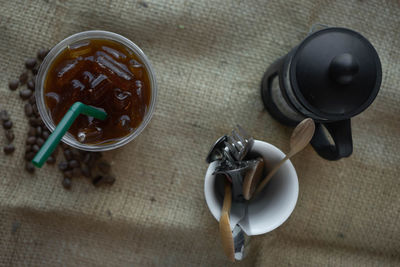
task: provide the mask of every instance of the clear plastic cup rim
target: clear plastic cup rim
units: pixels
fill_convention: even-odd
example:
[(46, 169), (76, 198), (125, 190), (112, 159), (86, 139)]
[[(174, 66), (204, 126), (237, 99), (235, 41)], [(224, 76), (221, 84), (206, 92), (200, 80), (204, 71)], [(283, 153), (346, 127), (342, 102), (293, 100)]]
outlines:
[(45, 104), (44, 95), (44, 83), (49, 68), (55, 59), (67, 46), (79, 41), (94, 39), (103, 39), (115, 41), (125, 46), (136, 54), (143, 63), (149, 77), (151, 92), (150, 104), (141, 124), (131, 133), (114, 142), (99, 144), (85, 144), (78, 141), (69, 133), (63, 136), (62, 141), (67, 144), (75, 148), (88, 151), (105, 151), (115, 149), (128, 143), (134, 139), (143, 131), (150, 121), (154, 112), (157, 100), (157, 85), (154, 70), (149, 60), (142, 50), (134, 43), (130, 40), (118, 34), (112, 32), (97, 30), (92, 30), (74, 34), (66, 38), (53, 47), (46, 56), (41, 65), (36, 78), (36, 86), (35, 97), (39, 113), (44, 123), (52, 133), (56, 127)]

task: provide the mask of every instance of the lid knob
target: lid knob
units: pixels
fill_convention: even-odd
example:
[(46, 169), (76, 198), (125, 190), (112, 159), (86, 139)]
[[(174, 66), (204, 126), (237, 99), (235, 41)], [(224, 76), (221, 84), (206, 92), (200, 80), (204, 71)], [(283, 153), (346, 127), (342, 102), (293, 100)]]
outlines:
[(354, 56), (348, 53), (343, 53), (333, 58), (333, 59), (330, 64), (329, 71), (330, 76), (332, 80), (339, 84), (344, 85), (350, 84), (356, 74), (358, 73), (359, 67), (358, 63), (354, 57)]

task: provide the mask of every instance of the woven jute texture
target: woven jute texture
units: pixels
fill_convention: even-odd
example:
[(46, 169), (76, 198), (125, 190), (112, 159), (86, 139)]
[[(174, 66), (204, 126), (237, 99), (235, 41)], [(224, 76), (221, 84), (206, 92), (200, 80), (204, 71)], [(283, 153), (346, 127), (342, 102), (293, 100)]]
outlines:
[[(168, 1), (75, 1), (71, 0), (23, 1), (0, 0), (0, 106), (8, 110), (14, 123), (17, 149), (11, 157), (0, 154), (0, 266), (220, 266), (229, 265), (222, 251), (217, 223), (208, 210), (204, 199), (203, 186), (206, 168), (205, 157), (212, 143), (239, 123), (257, 139), (268, 142), (288, 152), (291, 129), (278, 124), (264, 109), (260, 96), (260, 82), (266, 67), (301, 41), (314, 23), (346, 27), (356, 30), (370, 40), (380, 55), (383, 71), (382, 87), (376, 101), (364, 112), (352, 119), (354, 150), (352, 157), (333, 162), (323, 160), (309, 146), (292, 160), (299, 176), (300, 192), (297, 206), (288, 221), (270, 234), (253, 237), (250, 255), (237, 266), (400, 266), (400, 260), (400, 152), (400, 51), (400, 5), (398, 1), (284, 1), (272, 0), (190, 1), (186, 0)], [(55, 166), (45, 166), (32, 176), (23, 170), (24, 144), (28, 125), (18, 93), (8, 90), (8, 81), (22, 73), (25, 58), (33, 56), (40, 47), (50, 47), (71, 34), (90, 29), (101, 29), (118, 33), (130, 39), (142, 48), (154, 66), (159, 87), (158, 103), (152, 121), (137, 139), (122, 148), (103, 154), (111, 162), (118, 181), (111, 187), (94, 188), (86, 179), (74, 179), (72, 190), (68, 191), (61, 186), (62, 175)], [(6, 144), (4, 134), (0, 132), (0, 145)]]

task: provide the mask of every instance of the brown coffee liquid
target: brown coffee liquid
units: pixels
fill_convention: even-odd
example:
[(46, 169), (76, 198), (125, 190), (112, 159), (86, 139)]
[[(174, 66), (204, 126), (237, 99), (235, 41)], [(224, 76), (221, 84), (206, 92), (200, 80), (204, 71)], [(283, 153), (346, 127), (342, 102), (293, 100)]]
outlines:
[(123, 45), (112, 40), (87, 40), (71, 45), (59, 54), (50, 67), (44, 85), (45, 102), (53, 120), (57, 124), (73, 104), (77, 101), (103, 109), (108, 113), (106, 120), (102, 121), (86, 115), (80, 115), (75, 121), (69, 131), (76, 139), (83, 143), (105, 143), (114, 142), (135, 130), (141, 123), (149, 107), (151, 95), (151, 89), (148, 74), (143, 63), (133, 52)]

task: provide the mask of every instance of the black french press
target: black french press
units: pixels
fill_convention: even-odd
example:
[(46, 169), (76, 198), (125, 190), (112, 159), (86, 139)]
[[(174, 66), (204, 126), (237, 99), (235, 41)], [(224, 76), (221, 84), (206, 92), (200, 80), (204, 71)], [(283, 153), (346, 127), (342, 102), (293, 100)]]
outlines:
[[(370, 105), (377, 95), (381, 84), (382, 74), (380, 59), (376, 51), (370, 42), (360, 34), (350, 29), (334, 27), (328, 27), (311, 33), (285, 56), (279, 59), (270, 66), (264, 75), (261, 86), (262, 99), (266, 108), (274, 119), (288, 126), (295, 126), (306, 117), (312, 118), (316, 123), (316, 129), (311, 144), (319, 155), (328, 160), (337, 160), (351, 155), (353, 149), (350, 118), (360, 113)], [(328, 139), (328, 132), (333, 142)]]

